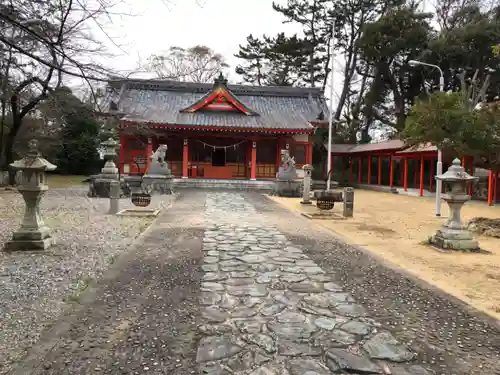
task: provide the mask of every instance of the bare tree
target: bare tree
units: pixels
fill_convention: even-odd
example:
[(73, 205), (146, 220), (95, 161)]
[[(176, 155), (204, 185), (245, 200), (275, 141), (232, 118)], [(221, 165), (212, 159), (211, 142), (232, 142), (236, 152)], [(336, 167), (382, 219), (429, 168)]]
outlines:
[[(109, 13), (114, 4), (106, 0), (0, 0), (0, 49), (2, 81), (2, 135), (0, 167), (5, 170), (13, 159), (13, 146), (17, 135), (21, 127), (23, 119), (34, 110), (43, 100), (47, 99), (52, 91), (60, 86), (65, 76), (79, 77), (87, 81), (92, 80), (106, 81), (110, 72), (95, 62), (95, 56), (102, 57), (105, 52), (102, 42), (95, 38), (91, 30), (99, 27), (103, 31), (104, 18), (109, 17)], [(7, 125), (6, 118), (10, 120)]]
[(219, 72), (228, 67), (224, 57), (205, 46), (197, 46), (186, 49), (174, 46), (164, 53), (156, 54), (150, 56), (146, 65), (145, 69), (155, 74), (158, 78), (201, 83), (212, 82)]

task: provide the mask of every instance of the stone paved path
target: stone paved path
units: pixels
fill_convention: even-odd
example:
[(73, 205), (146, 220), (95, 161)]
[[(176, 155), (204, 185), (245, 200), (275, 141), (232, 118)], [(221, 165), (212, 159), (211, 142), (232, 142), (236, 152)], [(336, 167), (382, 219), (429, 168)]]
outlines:
[(265, 222), (265, 218), (241, 195), (234, 193), (209, 193), (206, 202), (205, 219), (207, 227), (203, 240), (204, 259), (200, 301), (202, 322), (199, 329), (202, 335), (197, 354), (197, 361), (204, 374), (232, 374), (268, 375), (279, 374), (304, 375), (325, 375), (333, 373), (417, 375), (430, 374), (424, 368), (411, 362), (415, 355), (402, 345), (388, 332), (382, 330), (363, 308), (319, 267), (275, 228)]

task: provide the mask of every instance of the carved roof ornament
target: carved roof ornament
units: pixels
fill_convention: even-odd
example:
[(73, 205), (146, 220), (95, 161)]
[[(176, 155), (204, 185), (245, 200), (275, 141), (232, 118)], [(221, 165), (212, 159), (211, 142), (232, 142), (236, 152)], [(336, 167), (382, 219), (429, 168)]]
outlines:
[(220, 72), (218, 77), (214, 80), (214, 88), (217, 87), (222, 86), (227, 87), (228, 80), (223, 76), (222, 72)]
[(206, 110), (216, 112), (239, 112), (248, 116), (254, 116), (258, 114), (249, 108), (238, 99), (227, 87), (227, 80), (223, 75), (221, 71), (215, 80), (211, 91), (206, 94), (196, 102), (190, 106), (181, 110), (180, 113), (194, 113), (200, 110)]
[(39, 143), (37, 139), (33, 139), (28, 142), (28, 150), (25, 157), (10, 164), (13, 169), (26, 171), (30, 170), (35, 171), (53, 171), (57, 167), (42, 157), (38, 147), (39, 147)]

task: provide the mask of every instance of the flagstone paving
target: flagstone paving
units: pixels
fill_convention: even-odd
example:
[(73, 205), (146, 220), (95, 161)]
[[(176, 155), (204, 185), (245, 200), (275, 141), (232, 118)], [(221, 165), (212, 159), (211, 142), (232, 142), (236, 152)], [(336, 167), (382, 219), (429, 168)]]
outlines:
[(109, 271), (60, 319), (33, 346), (10, 375), (46, 375), (149, 374), (190, 375), (199, 373), (209, 375), (323, 375), (346, 374), (426, 375), (499, 375), (500, 331), (485, 319), (436, 290), (422, 287), (417, 281), (388, 267), (360, 250), (345, 244), (329, 232), (319, 229), (310, 222), (283, 209), (256, 193), (195, 191), (183, 191), (172, 207), (161, 214), (140, 241), (118, 257)]
[(324, 375), (333, 373), (394, 374), (430, 374), (420, 365), (394, 365), (394, 363), (407, 363), (416, 356), (388, 332), (381, 330), (379, 324), (369, 317), (369, 313), (338, 285), (334, 283), (329, 275), (274, 227), (266, 223), (264, 218), (241, 194), (220, 192), (208, 194), (205, 213), (206, 229), (203, 240), (204, 259), (200, 301), (203, 321), (198, 330), (202, 335), (197, 354), (197, 361), (204, 374), (226, 374), (237, 373), (255, 375), (291, 374), (296, 375)]

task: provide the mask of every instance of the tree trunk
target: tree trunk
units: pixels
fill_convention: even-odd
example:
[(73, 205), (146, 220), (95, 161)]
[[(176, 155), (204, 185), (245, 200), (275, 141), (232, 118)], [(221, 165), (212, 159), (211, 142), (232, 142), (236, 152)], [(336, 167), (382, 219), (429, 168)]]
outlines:
[(10, 164), (14, 161), (14, 145), (16, 137), (21, 125), (22, 119), (18, 116), (14, 116), (13, 119), (12, 129), (6, 134), (4, 146), (3, 151), (4, 149), (3, 156), (3, 163), (2, 170), (8, 170), (9, 174), (9, 185), (15, 185), (15, 176), (16, 172), (10, 168)]

